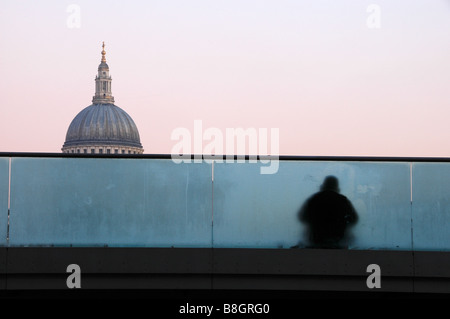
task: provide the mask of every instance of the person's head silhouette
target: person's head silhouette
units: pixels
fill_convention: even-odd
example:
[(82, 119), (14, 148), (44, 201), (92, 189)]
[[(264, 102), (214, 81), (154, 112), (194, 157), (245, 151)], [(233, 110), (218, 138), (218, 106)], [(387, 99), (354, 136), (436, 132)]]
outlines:
[(340, 192), (338, 179), (334, 176), (327, 176), (324, 180), (323, 184), (321, 186), (321, 190), (324, 191), (326, 190), (331, 191)]

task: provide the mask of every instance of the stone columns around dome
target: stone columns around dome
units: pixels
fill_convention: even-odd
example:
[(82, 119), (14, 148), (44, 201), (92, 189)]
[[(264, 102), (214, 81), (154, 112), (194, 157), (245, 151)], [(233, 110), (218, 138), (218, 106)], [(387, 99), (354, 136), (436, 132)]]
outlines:
[(143, 154), (144, 149), (135, 147), (129, 147), (121, 145), (112, 145), (108, 146), (102, 145), (78, 145), (80, 146), (75, 146), (63, 147), (62, 150), (63, 153), (84, 154), (116, 154), (120, 155), (137, 154)]

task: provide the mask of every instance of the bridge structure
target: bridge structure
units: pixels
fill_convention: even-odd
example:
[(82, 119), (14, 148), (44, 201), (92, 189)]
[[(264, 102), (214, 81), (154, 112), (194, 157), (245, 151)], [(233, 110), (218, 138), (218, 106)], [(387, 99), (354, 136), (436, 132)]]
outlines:
[[(174, 163), (170, 155), (121, 155), (26, 153), (0, 153), (0, 292), (24, 291), (100, 290), (205, 291), (277, 291), (377, 293), (450, 294), (450, 158), (313, 157), (283, 156), (269, 159), (278, 162), (277, 171), (270, 174), (261, 174), (261, 167), (269, 165), (268, 158), (226, 160), (222, 157), (191, 157), (191, 161)], [(338, 178), (341, 193), (351, 201), (358, 215), (358, 223), (351, 228), (351, 240), (346, 249), (313, 249), (306, 244), (305, 227), (298, 219), (299, 210), (307, 199), (318, 190), (325, 177), (331, 175)], [(76, 265), (79, 271), (80, 287), (69, 286), (70, 265)]]

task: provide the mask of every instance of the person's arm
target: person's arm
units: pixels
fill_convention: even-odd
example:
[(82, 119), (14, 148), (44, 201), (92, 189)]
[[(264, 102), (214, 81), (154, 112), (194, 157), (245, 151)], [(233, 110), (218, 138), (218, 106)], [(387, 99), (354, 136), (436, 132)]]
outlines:
[(346, 220), (347, 224), (352, 225), (357, 223), (359, 218), (358, 219), (358, 215), (354, 207), (351, 202), (347, 199), (348, 208), (348, 212), (346, 215)]
[(298, 218), (300, 222), (308, 222), (310, 218), (308, 211), (309, 211), (308, 208), (309, 200), (307, 200), (302, 206), (299, 211), (298, 214)]

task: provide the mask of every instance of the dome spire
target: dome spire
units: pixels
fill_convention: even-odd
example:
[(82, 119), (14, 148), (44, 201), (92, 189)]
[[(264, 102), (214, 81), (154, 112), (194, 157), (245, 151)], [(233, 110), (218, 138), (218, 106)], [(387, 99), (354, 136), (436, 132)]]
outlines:
[(106, 53), (104, 49), (105, 48), (105, 44), (103, 40), (101, 55), (102, 53), (102, 57), (101, 61), (102, 63), (106, 63), (106, 59), (105, 57)]
[(100, 64), (98, 68), (98, 73), (95, 79), (96, 84), (95, 87), (95, 94), (93, 98), (93, 104), (105, 104), (114, 103), (114, 99), (112, 95), (111, 88), (111, 82), (112, 80), (109, 74), (109, 67), (106, 61), (105, 54), (106, 56), (105, 48), (105, 44), (103, 41), (102, 45), (102, 49), (101, 53), (102, 55), (102, 59)]

